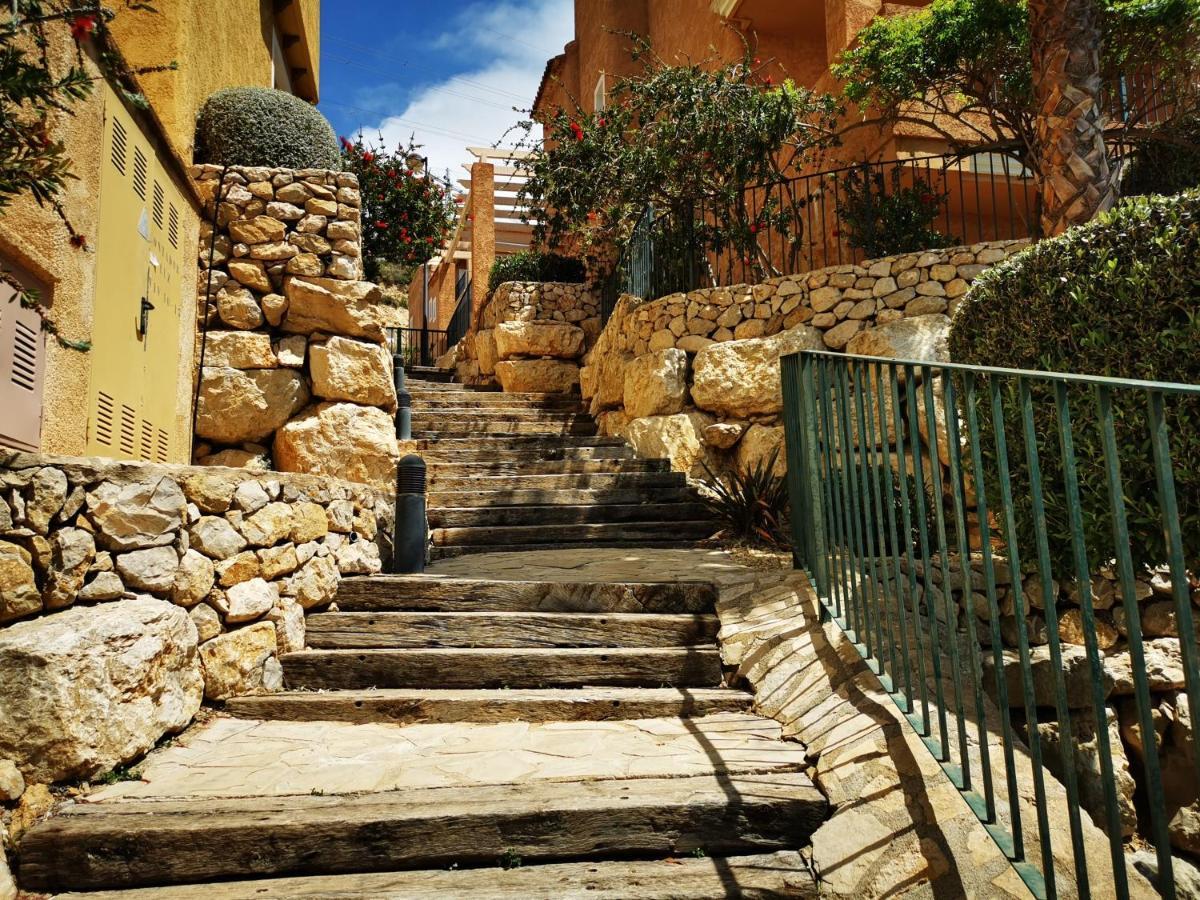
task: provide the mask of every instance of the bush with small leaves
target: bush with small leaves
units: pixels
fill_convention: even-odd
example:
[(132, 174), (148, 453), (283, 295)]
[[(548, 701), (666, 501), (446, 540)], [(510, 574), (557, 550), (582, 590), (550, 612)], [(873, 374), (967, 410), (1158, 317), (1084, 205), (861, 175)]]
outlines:
[(488, 289), (493, 292), (500, 284), (508, 282), (549, 282), (582, 283), (586, 278), (584, 266), (579, 260), (553, 253), (542, 253), (535, 251), (527, 251), (511, 255), (498, 257), (495, 261), (489, 274)]
[(199, 112), (196, 131), (196, 163), (300, 169), (309, 168), (340, 170), (342, 166), (338, 140), (331, 126), (322, 114), (306, 101), (284, 91), (258, 87), (236, 87), (220, 90), (209, 96)]

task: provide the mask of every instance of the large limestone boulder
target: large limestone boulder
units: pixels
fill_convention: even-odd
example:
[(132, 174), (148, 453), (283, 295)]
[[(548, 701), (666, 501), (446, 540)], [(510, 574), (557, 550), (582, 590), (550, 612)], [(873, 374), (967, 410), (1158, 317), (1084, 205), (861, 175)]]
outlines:
[(274, 459), (278, 470), (330, 476), (387, 488), (393, 486), (398, 453), (393, 419), (378, 408), (331, 402), (312, 406), (286, 424), (277, 432), (274, 444)]
[(621, 407), (624, 401), (625, 370), (634, 357), (624, 353), (603, 353), (597, 355), (588, 368), (594, 371), (588, 373), (591, 391), (591, 412), (595, 414), (603, 410)]
[(270, 336), (264, 332), (234, 331), (214, 331), (207, 334), (204, 355), (205, 366), (214, 367), (226, 367), (242, 369), (276, 368), (279, 364), (276, 354), (272, 347)]
[(737, 445), (736, 458), (737, 467), (744, 472), (752, 471), (761, 464), (765, 465), (772, 453), (777, 453), (773, 472), (782, 478), (786, 474), (786, 457), (784, 427), (779, 425), (774, 427), (754, 424), (745, 433)]
[(484, 375), (491, 375), (495, 373), (495, 367), (498, 360), (496, 341), (494, 331), (489, 329), (478, 332), (475, 336), (473, 345), (480, 373)]
[(823, 350), (825, 346), (819, 330), (806, 326), (799, 326), (769, 337), (730, 341), (709, 346), (698, 352), (693, 363), (692, 398), (697, 407), (725, 416), (736, 417), (779, 414), (782, 410), (782, 386), (779, 361), (782, 356), (806, 350)]
[(498, 324), (493, 332), (498, 360), (503, 360), (521, 357), (552, 357), (562, 359), (575, 359), (582, 353), (585, 332), (579, 327), (563, 323), (536, 321), (512, 321)]
[(647, 417), (630, 421), (625, 430), (625, 437), (632, 444), (638, 455), (644, 458), (669, 459), (674, 470), (696, 477), (706, 477), (702, 463), (707, 459), (703, 435), (704, 429), (713, 422), (712, 418), (699, 411), (672, 415)]
[(946, 315), (931, 314), (904, 318), (864, 330), (856, 335), (846, 344), (845, 351), (849, 354), (937, 362), (949, 362), (948, 339), (951, 321)]
[(217, 636), (200, 646), (200, 656), (203, 672), (203, 693), (210, 700), (219, 701), (234, 697), (276, 691), (282, 687), (282, 669), (276, 656), (277, 650), (276, 630), (271, 622), (264, 621)]
[(89, 777), (131, 760), (148, 751), (165, 734), (183, 730), (199, 709), (203, 692), (195, 627), (185, 609), (151, 597), (138, 598), (79, 608), (12, 625), (0, 633), (0, 756), (14, 759), (28, 782), (48, 782)]
[(285, 293), (289, 305), (280, 326), (286, 332), (309, 334), (317, 331), (363, 338), (382, 343), (389, 315), (378, 286), (368, 282), (345, 281), (326, 278), (290, 277), (285, 284)]
[(657, 415), (671, 415), (682, 411), (687, 398), (687, 381), (688, 361), (687, 352), (672, 348), (642, 355), (626, 366), (623, 395), (625, 412), (634, 419)]
[(326, 343), (313, 345), (308, 352), (314, 395), (329, 400), (342, 400), (394, 410), (397, 402), (390, 354), (384, 346), (336, 336), (330, 338)]
[(260, 441), (270, 436), (309, 401), (309, 391), (304, 378), (298, 371), (291, 369), (262, 369), (245, 371), (232, 368), (206, 366), (203, 370), (196, 424), (196, 435), (202, 439), (227, 444)]
[(524, 359), (522, 360), (503, 360), (496, 363), (495, 374), (505, 392), (572, 393), (579, 387), (579, 368), (575, 363), (551, 359)]

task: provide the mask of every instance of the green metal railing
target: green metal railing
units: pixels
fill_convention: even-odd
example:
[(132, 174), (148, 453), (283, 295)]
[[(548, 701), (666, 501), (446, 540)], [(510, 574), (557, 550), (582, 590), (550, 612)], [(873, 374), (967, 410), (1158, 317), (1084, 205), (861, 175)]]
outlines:
[[(1104, 895), (1130, 896), (1132, 876), (1127, 866), (1110, 739), (1105, 657), (1099, 645), (1091, 579), (1102, 565), (1116, 572), (1116, 601), (1124, 611), (1128, 651), (1140, 734), (1156, 734), (1138, 605), (1139, 549), (1162, 547), (1170, 580), (1190, 710), (1200, 709), (1200, 677), (1187, 570), (1197, 535), (1183, 535), (1170, 438), (1200, 410), (1200, 386), (806, 352), (782, 361), (789, 482), (796, 563), (809, 573), (826, 614), (842, 628), (1032, 892), (1039, 897)], [(1157, 741), (1145, 740), (1138, 800), (1139, 829), (1156, 849), (1159, 893), (1175, 897), (1167, 813)], [(1085, 707), (1068, 701), (1059, 624), (1060, 583), (1088, 586), (1077, 591), (1090, 689)], [(1085, 823), (1073, 717), (1093, 726), (1102, 799), (1091, 803), (1095, 831)], [(1052, 699), (1035, 690), (1032, 663), (1035, 642), (1025, 593), (1032, 583), (1044, 610), (1046, 649), (1049, 655)], [(1060, 773), (1070, 829), (1051, 822), (1063, 811), (1054, 804), (1039, 721), (1058, 720)], [(1139, 500), (1158, 510), (1157, 535), (1139, 533), (1141, 518), (1126, 513)], [(1140, 472), (1157, 485), (1157, 500), (1131, 497), (1126, 477)], [(1000, 600), (1006, 602), (1016, 650), (1005, 651)], [(1005, 565), (1012, 576), (1003, 597), (996, 573)], [(1107, 546), (1097, 547), (1098, 520), (1106, 520)], [(1021, 800), (1032, 780), (1033, 809)], [(1005, 662), (1020, 673), (1010, 686)], [(1197, 498), (1183, 497), (1190, 511)]]

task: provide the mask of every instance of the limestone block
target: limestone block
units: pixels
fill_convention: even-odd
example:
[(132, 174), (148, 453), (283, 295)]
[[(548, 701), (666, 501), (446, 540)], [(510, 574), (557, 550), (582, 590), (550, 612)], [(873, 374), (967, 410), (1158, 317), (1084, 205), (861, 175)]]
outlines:
[(304, 650), (306, 635), (304, 608), (292, 598), (282, 597), (266, 618), (275, 626), (277, 651), (279, 655)]
[(307, 353), (307, 338), (303, 335), (293, 335), (279, 339), (276, 350), (276, 354), (279, 365), (292, 368), (303, 368)]
[(522, 357), (552, 357), (558, 359), (575, 359), (582, 353), (585, 332), (579, 327), (563, 323), (538, 321), (532, 322), (513, 321), (499, 324), (494, 330), (497, 359), (504, 360)]
[(274, 624), (268, 622), (261, 622), (214, 637), (200, 646), (204, 695), (207, 699), (216, 701), (249, 694), (265, 693), (277, 690), (282, 686), (282, 671), (276, 655), (277, 647)]
[(147, 591), (157, 594), (167, 594), (173, 587), (180, 558), (173, 546), (164, 546), (121, 554), (115, 557), (115, 569), (125, 584), (134, 590)]
[(312, 346), (309, 352), (309, 366), (315, 396), (330, 400), (342, 400), (394, 410), (397, 402), (392, 369), (392, 359), (386, 348), (380, 345), (334, 336), (325, 343)]
[(283, 223), (269, 216), (263, 215), (250, 219), (231, 222), (228, 227), (230, 236), (234, 241), (250, 244), (273, 242), (283, 240), (286, 233), (286, 227)]
[(206, 367), (225, 367), (239, 369), (266, 369), (278, 367), (278, 360), (272, 348), (269, 335), (261, 332), (237, 331), (211, 331), (205, 339), (204, 360)]
[(556, 359), (521, 359), (497, 361), (495, 374), (505, 392), (573, 393), (579, 386), (579, 368), (575, 363)]
[(276, 432), (274, 447), (275, 465), (281, 471), (324, 475), (388, 488), (393, 486), (398, 453), (392, 417), (380, 409), (339, 402), (328, 402), (310, 406)]
[(8, 759), (0, 759), (0, 802), (10, 802), (18, 800), (26, 788), (24, 778), (14, 762)]
[(474, 337), (474, 347), (480, 373), (484, 375), (492, 375), (495, 371), (495, 365), (498, 360), (497, 348), (494, 331), (488, 328), (478, 332)]
[(742, 472), (749, 472), (767, 463), (772, 453), (777, 454), (772, 471), (781, 478), (786, 475), (786, 455), (784, 430), (783, 426), (766, 426), (754, 423), (744, 434), (737, 446), (736, 457), (736, 465)]
[(0, 624), (39, 612), (42, 608), (42, 598), (37, 586), (29, 552), (17, 545), (0, 541)]
[(287, 595), (293, 597), (306, 610), (321, 606), (331, 601), (336, 593), (340, 577), (338, 568), (335, 561), (331, 556), (311, 558), (289, 578), (284, 590)]
[(846, 346), (846, 352), (852, 354), (937, 362), (949, 361), (948, 344), (950, 319), (943, 315), (925, 315), (906, 318), (868, 329), (855, 336)]
[(262, 261), (242, 259), (231, 261), (227, 267), (229, 274), (239, 283), (253, 290), (263, 294), (271, 292), (272, 284)]
[(78, 607), (58, 614), (15, 624), (0, 632), (0, 700), (0, 755), (14, 760), (28, 781), (48, 783), (72, 778), (86, 778), (136, 758), (151, 748), (163, 735), (184, 729), (200, 707), (202, 691), (195, 628), (184, 609), (147, 596), (89, 607)]
[(219, 613), (213, 607), (206, 604), (199, 604), (190, 610), (189, 616), (196, 628), (198, 640), (202, 643), (220, 634), (222, 630), (222, 625)]
[(261, 309), (266, 320), (269, 324), (275, 327), (279, 327), (288, 305), (286, 298), (278, 294), (270, 293), (260, 299)]
[(190, 546), (212, 559), (224, 559), (234, 556), (246, 547), (246, 540), (226, 519), (216, 516), (204, 516), (190, 526), (188, 534)]
[(840, 350), (862, 329), (863, 324), (862, 320), (847, 320), (829, 329), (823, 336), (824, 342), (829, 349)]
[(212, 560), (196, 550), (189, 548), (178, 562), (171, 588), (171, 600), (178, 605), (187, 608), (193, 607), (206, 597), (213, 588), (215, 577), (215, 570)]
[(84, 603), (100, 602), (118, 599), (125, 593), (125, 587), (121, 579), (115, 572), (109, 571), (97, 572), (95, 577), (80, 590), (77, 596), (77, 602)]
[(595, 371), (594, 379), (595, 389), (592, 399), (591, 408), (593, 413), (606, 409), (620, 407), (623, 403), (625, 369), (634, 357), (625, 353), (606, 353), (598, 355), (591, 366)]
[(746, 424), (734, 422), (723, 422), (707, 426), (702, 433), (705, 444), (718, 449), (730, 449), (741, 439), (746, 430)]
[(229, 623), (236, 623), (254, 621), (269, 612), (279, 600), (279, 587), (277, 583), (268, 582), (261, 577), (257, 577), (230, 586), (225, 593), (228, 606), (226, 618)]
[(29, 526), (40, 534), (46, 534), (51, 521), (63, 506), (67, 496), (68, 482), (65, 474), (60, 470), (50, 467), (44, 467), (35, 472), (30, 482), (25, 508), (25, 519)]
[(673, 348), (650, 353), (639, 357), (625, 368), (624, 405), (626, 413), (634, 419), (658, 415), (669, 415), (681, 412), (687, 399), (688, 356), (683, 350)]
[(319, 256), (312, 252), (304, 252), (293, 257), (286, 262), (285, 272), (292, 274), (310, 276), (321, 276), (324, 272), (324, 266)]
[[(1104, 827), (1106, 823), (1105, 800), (1105, 781), (1102, 775), (1095, 717), (1089, 712), (1082, 712), (1071, 717), (1073, 740), (1074, 763), (1080, 795), (1080, 803), (1098, 826)], [(1117, 805), (1120, 814), (1122, 835), (1127, 837), (1135, 833), (1137, 826), (1137, 815), (1134, 803), (1135, 783), (1120, 735), (1116, 708), (1106, 707), (1107, 723), (1114, 781), (1116, 785)], [(1061, 728), (1059, 722), (1042, 722), (1038, 728), (1046, 764), (1060, 780), (1064, 777)]]
[(55, 531), (50, 540), (50, 566), (43, 593), (43, 601), (47, 609), (59, 609), (71, 605), (82, 588), (85, 577), (96, 555), (95, 539), (91, 533), (80, 528), (68, 527)]
[(271, 502), (241, 522), (240, 531), (250, 545), (258, 547), (267, 547), (283, 542), (288, 536), (292, 527), (292, 506), (281, 502)]
[(325, 509), (317, 503), (303, 502), (291, 506), (290, 530), (289, 534), (291, 541), (297, 544), (302, 544), (325, 537), (329, 530), (329, 521)]
[(261, 325), (263, 321), (262, 312), (252, 293), (244, 288), (231, 291), (226, 287), (219, 292), (217, 299), (217, 311), (222, 322), (235, 329), (252, 330)]
[(228, 444), (236, 444), (268, 438), (309, 401), (309, 392), (304, 377), (298, 372), (290, 368), (247, 370), (205, 366), (202, 373), (195, 434), (203, 439)]
[(655, 416), (631, 420), (625, 430), (625, 436), (642, 458), (670, 459), (671, 469), (700, 478), (704, 473), (701, 463), (707, 459), (703, 436), (704, 429), (712, 424), (712, 418), (698, 411), (666, 416)]
[(280, 326), (286, 332), (308, 334), (318, 331), (352, 337), (360, 337), (380, 343), (384, 342), (387, 313), (378, 286), (367, 282), (357, 282), (326, 278), (309, 278), (294, 276), (286, 280), (285, 293), (289, 307)]
[(692, 396), (697, 407), (725, 416), (739, 417), (776, 414), (782, 410), (782, 388), (779, 360), (781, 356), (805, 350), (824, 349), (820, 333), (814, 328), (800, 326), (769, 337), (719, 343), (701, 350), (694, 358)]
[(106, 550), (131, 550), (171, 543), (186, 514), (186, 497), (175, 480), (163, 476), (146, 476), (127, 482), (115, 480), (102, 482), (86, 499), (88, 518), (95, 528), (97, 543)]

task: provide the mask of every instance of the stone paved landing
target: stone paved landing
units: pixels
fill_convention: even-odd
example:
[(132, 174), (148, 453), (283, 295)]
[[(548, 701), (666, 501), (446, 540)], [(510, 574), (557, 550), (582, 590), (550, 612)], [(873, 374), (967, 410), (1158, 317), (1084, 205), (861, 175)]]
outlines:
[(695, 719), (671, 718), (590, 722), (394, 725), (218, 719), (187, 734), (178, 743), (152, 753), (138, 770), (144, 780), (117, 783), (90, 794), (89, 802), (129, 799), (278, 796), (315, 793), (328, 795), (434, 787), (511, 784), (551, 780), (575, 781), (779, 772), (802, 769), (806, 759), (801, 746), (781, 741), (781, 727), (772, 720), (746, 714), (722, 713)]

